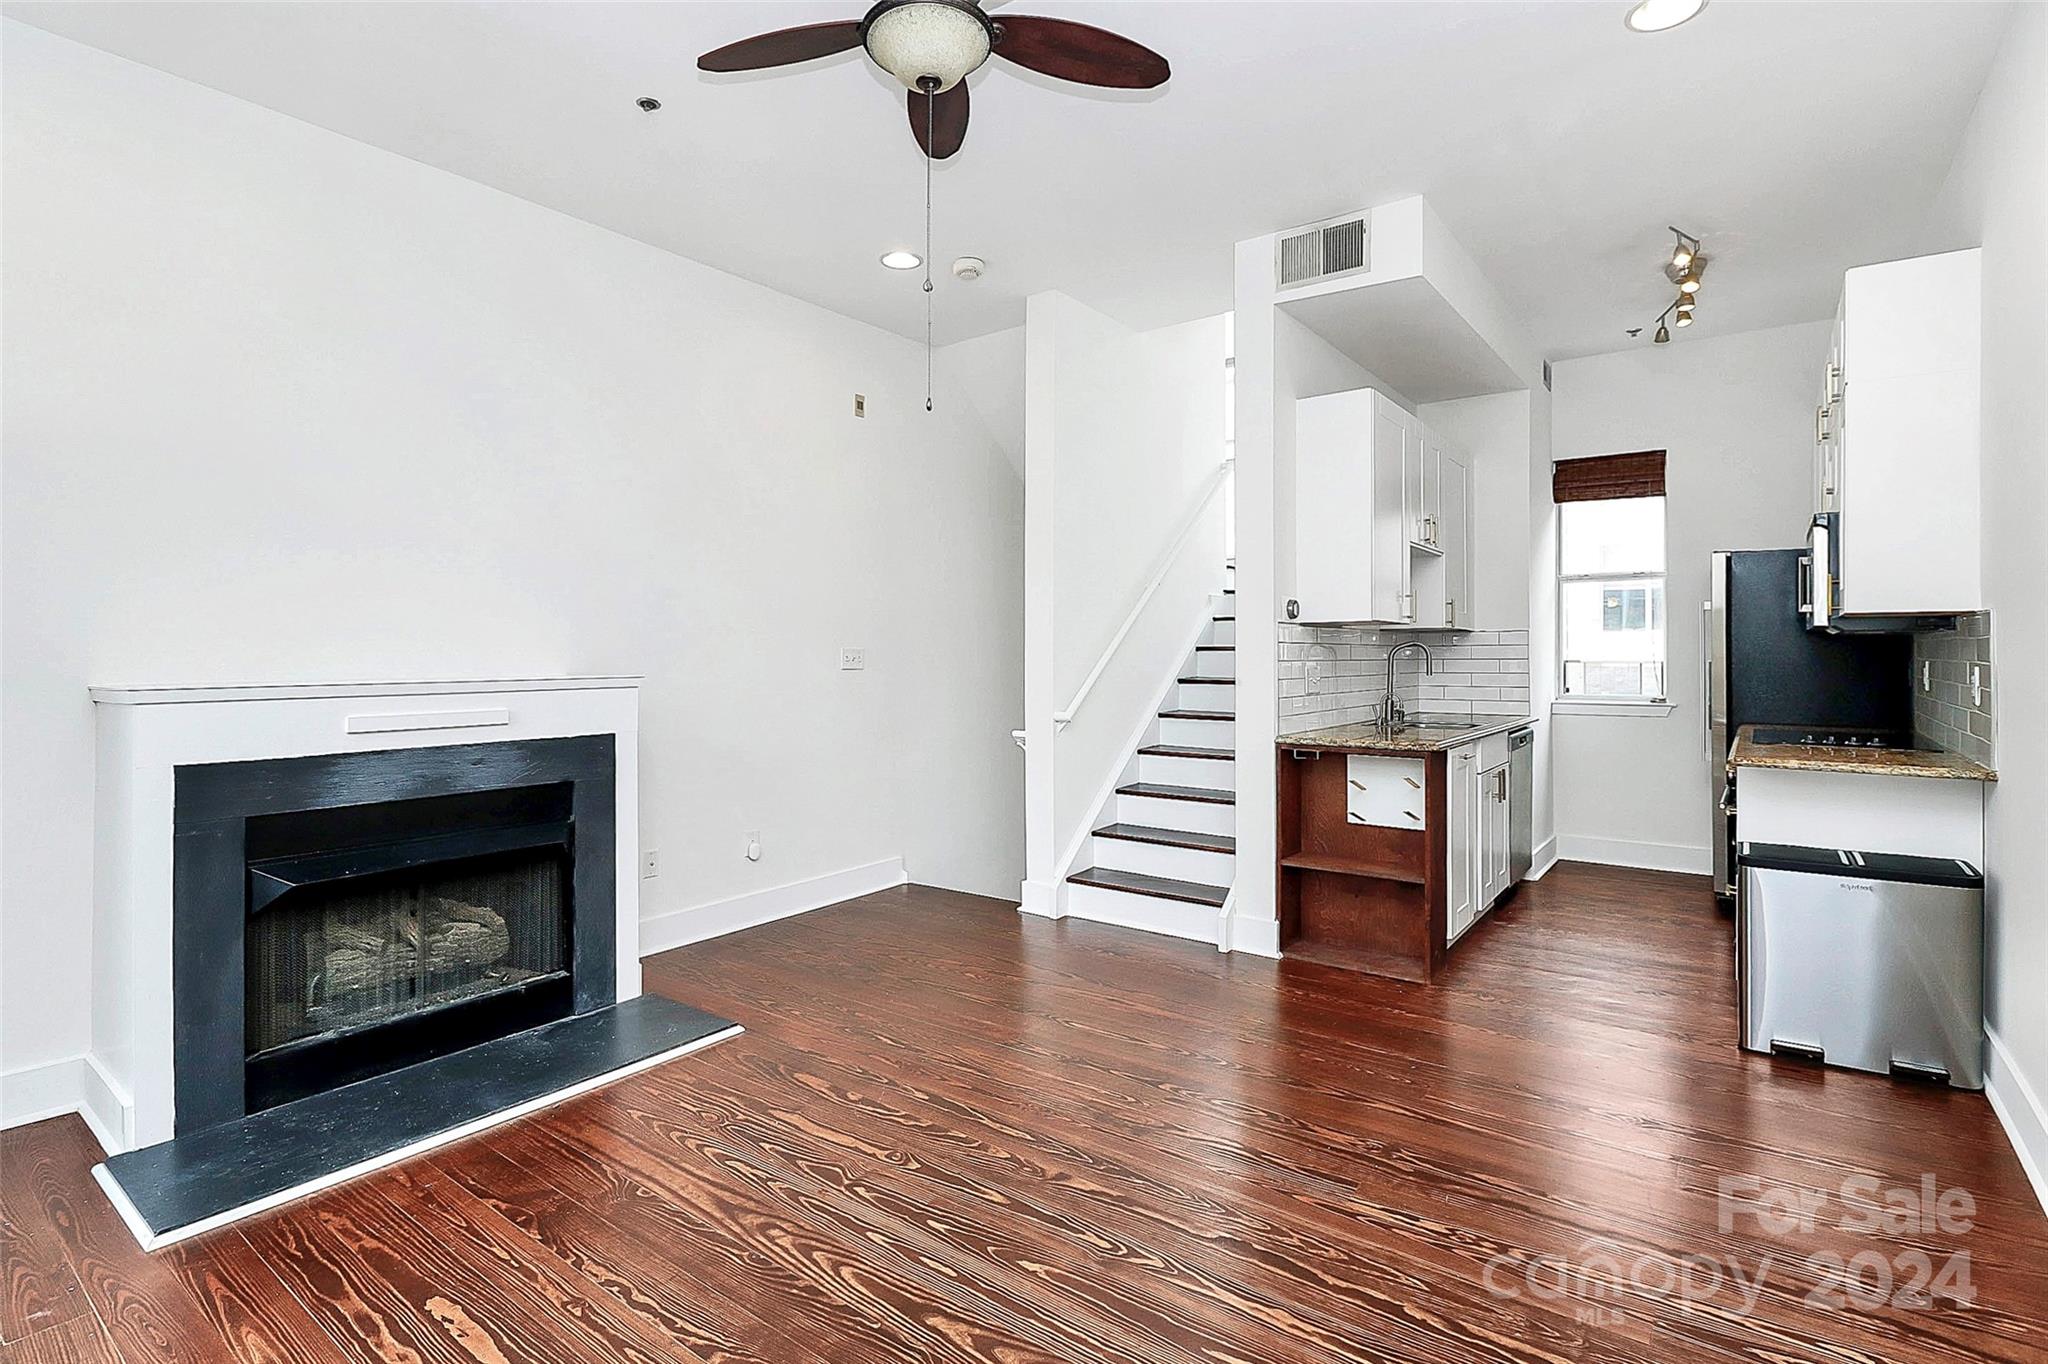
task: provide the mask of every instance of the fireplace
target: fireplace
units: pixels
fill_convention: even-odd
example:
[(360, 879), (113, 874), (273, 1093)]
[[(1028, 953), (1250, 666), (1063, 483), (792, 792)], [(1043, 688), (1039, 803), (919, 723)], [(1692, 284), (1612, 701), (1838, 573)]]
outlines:
[(183, 766), (176, 773), (173, 909), (176, 1131), (183, 1135), (614, 1002), (614, 743), (609, 735)]

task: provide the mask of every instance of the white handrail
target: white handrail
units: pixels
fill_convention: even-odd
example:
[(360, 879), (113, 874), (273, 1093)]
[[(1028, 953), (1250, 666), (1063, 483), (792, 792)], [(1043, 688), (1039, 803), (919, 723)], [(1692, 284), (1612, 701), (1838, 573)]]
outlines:
[(1053, 715), (1056, 730), (1065, 728), (1072, 721), (1112, 659), (1177, 560), (1183, 547), (1198, 525), (1218, 491), (1228, 479), (1232, 466), (1229, 460), (1219, 466), (1133, 607), (1067, 706)]

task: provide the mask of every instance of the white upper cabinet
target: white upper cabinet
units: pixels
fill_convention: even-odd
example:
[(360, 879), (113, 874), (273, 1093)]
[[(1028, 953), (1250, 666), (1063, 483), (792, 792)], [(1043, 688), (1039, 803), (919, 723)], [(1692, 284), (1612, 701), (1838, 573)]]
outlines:
[(1471, 628), (1471, 600), (1473, 552), (1475, 537), (1472, 532), (1470, 472), (1465, 464), (1446, 453), (1443, 459), (1440, 478), (1441, 491), (1438, 542), (1443, 555), (1445, 592), (1444, 623), (1451, 628)]
[(1294, 619), (1307, 622), (1359, 622), (1434, 628), (1470, 628), (1472, 486), (1469, 469), (1443, 441), (1414, 415), (1375, 390), (1357, 390), (1298, 400), (1296, 414), (1296, 531)]
[(1949, 615), (1981, 610), (1980, 507), (1981, 250), (1974, 249), (1848, 270), (1833, 351), (1816, 420), (1816, 509), (1837, 513), (1837, 611), (1844, 616)]

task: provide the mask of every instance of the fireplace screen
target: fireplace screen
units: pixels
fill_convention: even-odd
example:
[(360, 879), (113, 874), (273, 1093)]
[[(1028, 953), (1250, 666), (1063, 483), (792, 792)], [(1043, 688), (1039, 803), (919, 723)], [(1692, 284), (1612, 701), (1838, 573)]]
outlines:
[(555, 847), (426, 866), (301, 888), (267, 905), (248, 920), (245, 954), (247, 1051), (251, 1057), (305, 1039), (355, 1031), (568, 973), (567, 850)]

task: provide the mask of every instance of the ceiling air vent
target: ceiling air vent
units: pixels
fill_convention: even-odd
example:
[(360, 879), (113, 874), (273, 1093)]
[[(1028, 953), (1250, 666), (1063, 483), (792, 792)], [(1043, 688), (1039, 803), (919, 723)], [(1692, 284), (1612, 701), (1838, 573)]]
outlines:
[(1370, 269), (1369, 215), (1360, 213), (1284, 233), (1277, 240), (1277, 288), (1286, 289)]

